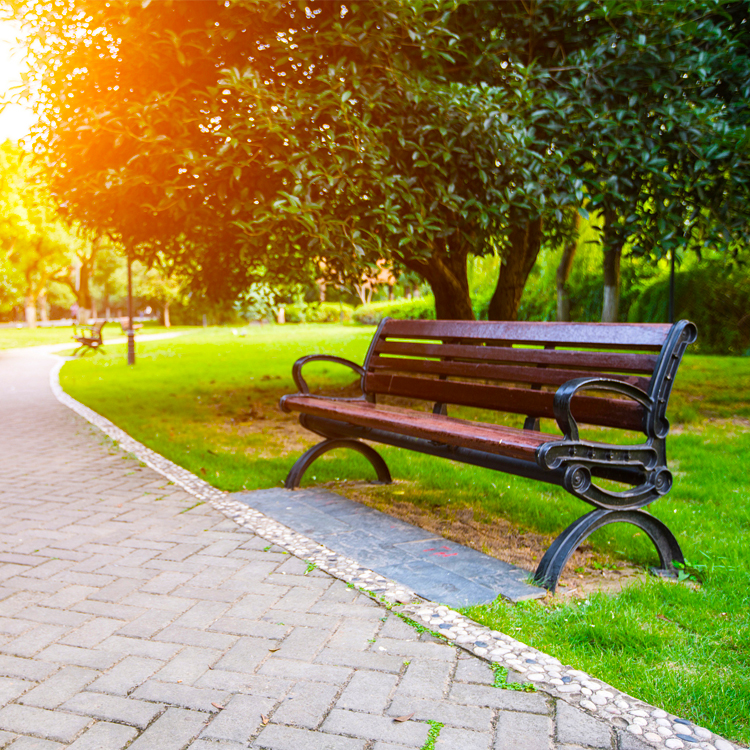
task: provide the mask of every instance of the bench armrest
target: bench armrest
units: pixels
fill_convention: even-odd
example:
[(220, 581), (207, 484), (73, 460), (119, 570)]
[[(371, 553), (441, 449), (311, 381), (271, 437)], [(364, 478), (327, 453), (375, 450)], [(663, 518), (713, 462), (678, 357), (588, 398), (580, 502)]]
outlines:
[(348, 367), (362, 377), (364, 376), (365, 372), (363, 368), (350, 360), (331, 355), (308, 355), (297, 360), (293, 367), (292, 375), (300, 394), (310, 394), (309, 388), (301, 373), (303, 366), (309, 362), (314, 361), (325, 361), (343, 365)]
[(555, 393), (553, 407), (556, 421), (566, 440), (579, 441), (579, 435), (578, 426), (571, 412), (571, 401), (574, 395), (580, 390), (588, 390), (593, 389), (611, 391), (631, 398), (639, 403), (649, 411), (653, 409), (653, 400), (644, 390), (632, 385), (615, 379), (582, 377), (573, 379), (563, 384)]

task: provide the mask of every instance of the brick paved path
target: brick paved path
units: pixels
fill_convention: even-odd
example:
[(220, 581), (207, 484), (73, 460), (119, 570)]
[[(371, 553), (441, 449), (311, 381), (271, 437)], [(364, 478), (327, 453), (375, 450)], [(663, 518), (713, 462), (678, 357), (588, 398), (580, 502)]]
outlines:
[[(278, 750), (401, 750), (424, 747), (433, 722), (442, 723), (435, 750), (572, 750), (583, 747), (629, 750), (644, 747), (638, 739), (541, 692), (528, 693), (492, 687), (493, 676), (485, 662), (457, 648), (425, 638), (372, 600), (319, 570), (306, 571), (306, 564), (240, 527), (125, 454), (52, 396), (48, 382), (53, 357), (31, 352), (0, 354), (0, 519), (0, 748), (51, 750), (68, 746), (77, 750), (238, 750), (251, 747)], [(414, 713), (410, 721), (394, 722), (392, 718)]]

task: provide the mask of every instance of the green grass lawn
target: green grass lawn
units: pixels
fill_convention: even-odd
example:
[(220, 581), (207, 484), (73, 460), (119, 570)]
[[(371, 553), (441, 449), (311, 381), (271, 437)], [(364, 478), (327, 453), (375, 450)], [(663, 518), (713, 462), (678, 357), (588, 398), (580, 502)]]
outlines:
[[(747, 460), (750, 450), (750, 358), (687, 356), (679, 372), (669, 412), (674, 430), (668, 441), (670, 466), (676, 478), (674, 491), (649, 508), (675, 532), (691, 565), (688, 571), (698, 582), (680, 585), (642, 576), (618, 594), (595, 593), (583, 599), (554, 599), (511, 606), (501, 601), (467, 610), (471, 616), (588, 672), (629, 693), (739, 742), (750, 743), (750, 496), (747, 479)], [(281, 414), (276, 405), (280, 395), (294, 391), (290, 367), (298, 356), (318, 352), (332, 353), (361, 362), (373, 332), (370, 328), (313, 325), (250, 328), (246, 337), (234, 336), (229, 329), (210, 329), (169, 341), (139, 343), (136, 368), (124, 363), (124, 346), (108, 346), (107, 353), (64, 365), (61, 384), (70, 394), (112, 420), (137, 439), (220, 488), (234, 490), (278, 486), (303, 448), (316, 440), (297, 425), (294, 416)], [(397, 449), (381, 449), (397, 482), (389, 486), (342, 485), (344, 492), (365, 497), (379, 507), (405, 502), (426, 516), (467, 510), (481, 527), (498, 517), (522, 535), (555, 535), (588, 508), (559, 488)], [(650, 543), (631, 526), (620, 524), (602, 529), (589, 539), (604, 568), (624, 561), (644, 568), (658, 562)], [(342, 451), (326, 455), (307, 473), (307, 483), (371, 478), (374, 471), (357, 453)], [(309, 380), (330, 392), (341, 392), (352, 381), (349, 371), (324, 362), (311, 367)]]
[[(71, 347), (75, 348), (76, 344), (72, 340), (75, 331), (72, 326), (56, 326), (52, 327), (38, 327), (34, 329), (24, 328), (0, 328), (0, 350), (14, 348), (22, 348), (43, 345), (52, 345), (66, 343), (71, 343)], [(145, 334), (183, 331), (197, 329), (188, 327), (174, 327), (168, 328), (147, 322), (140, 332)], [(107, 324), (102, 331), (105, 345), (109, 339), (123, 336), (118, 320)]]

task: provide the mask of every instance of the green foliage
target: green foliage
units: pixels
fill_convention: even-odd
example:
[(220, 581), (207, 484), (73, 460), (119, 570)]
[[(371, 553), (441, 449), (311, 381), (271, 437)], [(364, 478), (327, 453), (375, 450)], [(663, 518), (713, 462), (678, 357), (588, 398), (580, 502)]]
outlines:
[(356, 308), (352, 315), (353, 320), (358, 323), (369, 325), (374, 325), (380, 322), (383, 318), (390, 317), (398, 319), (435, 319), (435, 299), (430, 295), (422, 297), (402, 300), (373, 303)]
[(234, 304), (234, 308), (238, 315), (249, 322), (260, 320), (274, 320), (276, 308), (276, 296), (270, 285), (261, 283), (253, 283), (239, 295)]
[(69, 268), (78, 251), (91, 245), (61, 218), (51, 201), (47, 190), (28, 154), (9, 140), (0, 145), (0, 244), (4, 257), (0, 265), (0, 307), (7, 308), (24, 303), (29, 324), (36, 324), (36, 306), (38, 298), (45, 294), (53, 281), (68, 282)]
[(426, 722), (430, 725), (430, 729), (428, 733), (427, 739), (424, 744), (419, 750), (435, 750), (435, 744), (437, 741), (444, 724), (434, 720), (429, 720)]
[(351, 321), (354, 308), (350, 305), (343, 303), (322, 302), (312, 303), (298, 302), (284, 306), (286, 323), (335, 323)]
[[(699, 333), (696, 349), (701, 352), (710, 353), (750, 355), (750, 280), (746, 266), (729, 266), (719, 258), (678, 272), (675, 276), (675, 319), (687, 318), (697, 325)], [(666, 320), (669, 294), (669, 277), (661, 276), (646, 286), (637, 297), (627, 313), (630, 321), (659, 322)]]

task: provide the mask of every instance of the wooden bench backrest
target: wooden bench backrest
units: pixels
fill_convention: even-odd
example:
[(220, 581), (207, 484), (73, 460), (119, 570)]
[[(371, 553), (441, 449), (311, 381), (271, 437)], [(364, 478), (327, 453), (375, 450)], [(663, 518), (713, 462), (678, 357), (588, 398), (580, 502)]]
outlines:
[[(534, 417), (553, 418), (554, 391), (566, 381), (580, 377), (603, 377), (625, 381), (641, 388), (666, 406), (673, 376), (686, 345), (695, 339), (695, 327), (686, 320), (672, 326), (665, 324), (615, 324), (458, 321), (409, 321), (386, 319), (380, 325), (366, 358), (363, 388), (366, 394), (401, 396), (439, 403), (486, 408)], [(573, 397), (573, 413), (578, 421), (589, 424), (639, 430), (643, 429), (643, 407), (632, 401), (589, 393)]]

